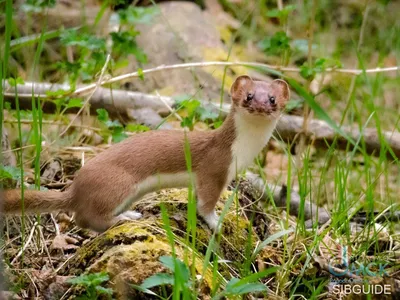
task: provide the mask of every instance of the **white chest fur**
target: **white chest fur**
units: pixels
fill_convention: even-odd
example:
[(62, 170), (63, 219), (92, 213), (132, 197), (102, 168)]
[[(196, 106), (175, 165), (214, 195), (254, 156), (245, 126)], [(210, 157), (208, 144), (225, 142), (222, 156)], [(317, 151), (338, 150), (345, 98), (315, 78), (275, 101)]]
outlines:
[(276, 125), (277, 120), (267, 120), (264, 118), (259, 118), (255, 119), (254, 116), (249, 117), (239, 114), (235, 116), (236, 138), (231, 149), (233, 159), (229, 169), (228, 183), (238, 174), (251, 164), (254, 159), (268, 142), (271, 137)]

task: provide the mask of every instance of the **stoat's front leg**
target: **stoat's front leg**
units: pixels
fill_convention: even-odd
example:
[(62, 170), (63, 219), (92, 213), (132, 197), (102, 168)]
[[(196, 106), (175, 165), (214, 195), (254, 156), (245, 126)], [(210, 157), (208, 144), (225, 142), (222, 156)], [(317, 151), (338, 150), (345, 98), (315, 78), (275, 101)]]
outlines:
[(226, 182), (226, 175), (223, 171), (216, 174), (210, 174), (206, 172), (202, 172), (199, 174), (197, 174), (196, 183), (197, 204), (198, 214), (201, 216), (211, 229), (215, 231), (218, 230), (217, 226), (219, 217), (216, 213), (215, 208), (223, 189), (225, 188)]

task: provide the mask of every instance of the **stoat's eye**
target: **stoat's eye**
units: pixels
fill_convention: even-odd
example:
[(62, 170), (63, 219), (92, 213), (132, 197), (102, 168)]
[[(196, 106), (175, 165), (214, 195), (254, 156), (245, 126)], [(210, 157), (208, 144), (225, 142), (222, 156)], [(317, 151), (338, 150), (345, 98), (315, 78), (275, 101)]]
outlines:
[(249, 101), (253, 100), (254, 94), (250, 93), (248, 93), (247, 96), (246, 100)]
[(271, 104), (275, 104), (276, 102), (276, 100), (274, 96), (269, 96), (269, 100)]

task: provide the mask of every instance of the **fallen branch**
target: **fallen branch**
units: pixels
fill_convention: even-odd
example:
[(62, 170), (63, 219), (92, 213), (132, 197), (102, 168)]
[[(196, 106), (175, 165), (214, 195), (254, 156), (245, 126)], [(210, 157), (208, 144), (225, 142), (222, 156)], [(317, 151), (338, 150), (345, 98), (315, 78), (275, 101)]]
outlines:
[[(158, 66), (154, 68), (144, 70), (140, 72), (135, 72), (122, 75), (111, 78), (101, 82), (100, 85), (110, 84), (121, 81), (141, 76), (145, 74), (153, 73), (167, 70), (198, 67), (223, 66), (243, 66), (265, 68), (278, 71), (289, 72), (300, 72), (300, 68), (290, 67), (284, 67), (265, 64), (261, 63), (247, 62), (219, 62), (215, 61), (213, 62), (201, 62), (187, 63), (171, 65), (164, 65)], [(357, 75), (362, 74), (364, 70), (352, 69), (348, 69), (328, 68), (324, 70), (327, 72), (336, 72), (347, 73), (353, 75)], [(89, 92), (96, 87), (97, 83), (93, 83), (84, 87), (76, 89), (73, 93), (76, 97)], [(394, 67), (369, 69), (364, 71), (367, 73), (372, 73), (387, 72), (396, 71), (400, 70), (400, 66)]]
[[(347, 149), (348, 145), (348, 141), (344, 137), (339, 135), (324, 121), (314, 119), (309, 121), (307, 134), (317, 147), (326, 147), (336, 139), (337, 139), (337, 147), (341, 149)], [(380, 142), (379, 134), (376, 129), (368, 128), (365, 129), (361, 132), (356, 128), (348, 126), (344, 126), (340, 128), (351, 138), (356, 141), (360, 138), (360, 134), (365, 142), (366, 153), (378, 155), (382, 146)], [(278, 123), (276, 130), (276, 135), (279, 139), (279, 135), (284, 140), (293, 140), (297, 134), (301, 133), (303, 128), (303, 118), (297, 116), (283, 115)], [(385, 140), (386, 144), (390, 147), (397, 158), (400, 158), (400, 132), (395, 132), (383, 131), (382, 136)]]
[[(121, 90), (111, 90), (107, 88), (98, 88), (90, 100), (93, 113), (96, 108), (105, 108), (111, 113), (117, 113), (126, 115), (129, 109), (136, 109), (149, 108), (162, 115), (169, 114), (171, 109), (174, 105), (174, 98), (162, 96), (146, 94)], [(346, 139), (338, 134), (331, 128), (329, 124), (321, 120), (310, 120), (308, 126), (307, 134), (317, 147), (326, 147), (336, 139), (338, 149), (347, 149), (348, 143)], [(44, 98), (48, 97), (46, 91), (69, 90), (69, 86), (56, 84), (27, 82), (23, 85), (17, 85), (18, 96), (21, 102), (21, 106), (31, 106), (32, 86), (35, 95)], [(301, 116), (283, 115), (277, 125), (275, 136), (281, 138), (285, 141), (291, 141), (295, 139), (297, 135), (303, 132), (303, 124), (304, 120)], [(378, 155), (382, 146), (380, 140), (377, 130), (371, 128), (367, 128), (361, 132), (355, 127), (344, 126), (340, 129), (353, 139), (357, 141), (361, 134), (365, 143), (367, 153)], [(397, 158), (400, 158), (400, 132), (383, 131), (382, 136)], [(6, 84), (6, 91), (5, 95), (9, 100), (15, 98), (15, 94), (11, 92), (13, 88)], [(224, 104), (222, 114), (226, 115), (230, 108), (230, 104)]]
[[(246, 174), (246, 178), (254, 189), (251, 192), (254, 199), (259, 199), (268, 203), (271, 198), (274, 202), (276, 207), (281, 208), (286, 208), (287, 205), (288, 193), (286, 186), (275, 186), (265, 183), (263, 179), (254, 173), (248, 172)], [(304, 202), (304, 219), (306, 228), (311, 228), (315, 222), (319, 225), (323, 225), (330, 220), (330, 216), (327, 210), (314, 204), (307, 200)], [(289, 213), (294, 216), (299, 217), (299, 213), (301, 209), (301, 201), (300, 196), (297, 192), (292, 190), (290, 194)]]
[[(108, 88), (99, 87), (90, 99), (91, 109), (103, 108), (107, 109), (110, 113), (125, 113), (127, 109), (150, 108), (162, 115), (165, 115), (169, 113), (168, 107), (164, 104), (167, 103), (172, 106), (174, 102), (172, 98), (163, 96), (146, 94), (138, 92), (134, 92), (122, 90), (112, 90)], [(17, 93), (23, 109), (31, 108), (32, 91), (34, 96), (43, 99), (51, 99), (55, 97), (47, 96), (48, 91), (54, 92), (62, 90), (68, 95), (71, 90), (71, 86), (63, 84), (39, 83), (31, 82), (26, 82), (21, 85), (17, 85)], [(7, 101), (15, 101), (15, 89), (7, 83), (5, 85), (4, 95)], [(49, 112), (55, 111), (56, 105), (50, 101), (45, 102), (45, 110)]]
[[(285, 72), (294, 72), (298, 73), (302, 69), (295, 67), (285, 67), (253, 62), (229, 62), (213, 61), (211, 62), (198, 62), (168, 65), (161, 65), (156, 67), (122, 75), (84, 86), (78, 87), (75, 91), (71, 91), (70, 96), (78, 97), (91, 92), (93, 90), (99, 85), (103, 85), (110, 84), (129, 79), (138, 77), (146, 74), (169, 70), (200, 67), (221, 66), (225, 67), (228, 66), (243, 66), (263, 68)], [(367, 70), (355, 69), (325, 68), (324, 72), (333, 72), (346, 73), (352, 75), (359, 75), (365, 73), (396, 72), (400, 70), (400, 66), (394, 66), (394, 67), (366, 69)], [(29, 90), (27, 94), (32, 94)]]

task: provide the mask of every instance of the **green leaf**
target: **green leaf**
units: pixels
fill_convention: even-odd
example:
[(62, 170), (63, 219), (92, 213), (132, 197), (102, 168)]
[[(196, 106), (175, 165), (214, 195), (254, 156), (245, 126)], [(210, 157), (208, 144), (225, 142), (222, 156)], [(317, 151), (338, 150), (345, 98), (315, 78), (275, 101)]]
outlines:
[(194, 124), (193, 120), (194, 121), (193, 117), (183, 117), (181, 123), (180, 121), (180, 126), (183, 128), (188, 128), (191, 132), (194, 128)]
[(143, 63), (147, 63), (147, 56), (143, 50), (138, 47), (137, 47), (133, 49), (132, 48), (132, 52), (133, 54), (136, 58), (138, 62)]
[(285, 235), (287, 235), (293, 232), (295, 230), (293, 229), (289, 229), (287, 230), (283, 230), (276, 233), (268, 237), (267, 239), (260, 243), (254, 251), (254, 252), (252, 256), (252, 261), (258, 253), (265, 247), (269, 244)]
[(224, 120), (218, 120), (213, 123), (215, 129), (219, 128), (221, 125), (222, 127), (223, 121)]
[(16, 82), (18, 83), (16, 84), (21, 84), (21, 85), (25, 83), (23, 79), (21, 77), (17, 77)]
[(237, 286), (233, 284), (229, 285), (232, 282), (229, 282), (226, 288), (226, 292), (227, 294), (236, 295), (241, 295), (249, 293), (250, 293), (260, 292), (268, 290), (266, 286), (260, 283), (248, 283), (241, 285)]
[(176, 267), (179, 268), (180, 273), (181, 277), (185, 282), (189, 281), (190, 277), (190, 273), (188, 268), (184, 262), (177, 258), (174, 259), (173, 257), (169, 256), (161, 256), (159, 260), (164, 266), (168, 268), (174, 273), (176, 273)]
[(79, 107), (79, 108), (83, 106), (83, 102), (82, 99), (78, 98), (73, 98), (69, 100), (66, 106), (68, 108)]
[(288, 12), (294, 11), (296, 9), (296, 5), (288, 5), (284, 7), (283, 10), (283, 11)]
[(104, 123), (108, 121), (109, 119), (109, 115), (107, 111), (108, 110), (106, 110), (102, 108), (98, 109), (96, 111), (98, 115), (97, 117), (99, 121), (103, 122)]
[(198, 107), (196, 111), (196, 112), (199, 116), (201, 121), (210, 120), (216, 120), (219, 116), (219, 114), (214, 110), (210, 107), (209, 108), (203, 107)]
[(16, 80), (13, 78), (9, 78), (8, 80), (8, 84), (13, 87), (17, 86), (16, 85)]
[(314, 68), (311, 68), (306, 65), (302, 65), (300, 68), (300, 75), (304, 78), (308, 80), (310, 80), (314, 79), (316, 72)]
[(23, 10), (27, 12), (40, 12), (44, 10), (42, 9), (54, 7), (56, 2), (55, 0), (26, 0), (24, 4), (22, 6)]
[[(308, 53), (308, 47), (309, 41), (306, 39), (296, 39), (291, 42), (293, 48), (304, 55), (307, 55)], [(318, 45), (316, 44), (312, 44), (312, 50), (315, 51), (318, 49)]]
[(61, 33), (60, 38), (61, 41), (64, 45), (69, 46), (76, 46), (84, 48), (91, 50), (101, 50), (105, 51), (106, 49), (106, 42), (104, 38), (99, 38), (94, 35), (78, 32), (78, 30), (76, 29), (69, 29)]
[(144, 76), (143, 69), (142, 68), (138, 68), (137, 72), (138, 72), (139, 77), (143, 82), (144, 80)]
[(289, 38), (284, 31), (280, 31), (275, 33), (272, 37), (268, 37), (264, 39), (258, 43), (258, 47), (267, 54), (278, 55), (282, 54), (285, 51), (290, 49), (290, 40)]
[(136, 40), (136, 36), (140, 33), (136, 31), (121, 31), (117, 32), (114, 32), (110, 33), (113, 43), (113, 52), (118, 54), (119, 55), (123, 53), (127, 53), (134, 54), (135, 49), (138, 48)]
[(96, 286), (96, 290), (98, 295), (104, 294), (108, 295), (112, 295), (113, 294), (113, 290), (110, 288), (105, 288), (101, 286)]
[(144, 281), (140, 286), (140, 288), (144, 289), (148, 289), (156, 286), (165, 285), (167, 284), (174, 285), (174, 277), (172, 274), (162, 273), (158, 273), (144, 280)]
[(68, 282), (74, 285), (80, 285), (88, 287), (91, 286), (97, 286), (104, 282), (109, 280), (109, 275), (105, 272), (101, 272), (99, 273), (83, 274), (77, 277), (68, 280)]
[(289, 112), (295, 109), (300, 108), (303, 106), (304, 101), (300, 99), (290, 99), (287, 103), (285, 109), (286, 112)]
[(236, 284), (237, 286), (242, 285), (246, 283), (252, 283), (258, 280), (277, 272), (279, 268), (277, 267), (273, 267), (257, 272), (245, 277), (245, 278), (240, 279)]
[(150, 130), (150, 128), (144, 125), (138, 124), (128, 124), (125, 129), (130, 132), (145, 132)]
[(258, 280), (274, 273), (278, 270), (278, 267), (273, 267), (250, 275), (244, 278), (239, 280), (238, 278), (232, 278), (228, 283), (225, 290), (221, 293), (217, 294), (213, 299), (216, 300), (221, 298), (226, 295), (238, 295), (246, 293), (255, 292), (265, 291), (267, 288), (262, 284), (254, 281)]
[(126, 24), (133, 24), (148, 23), (159, 13), (159, 9), (155, 7), (147, 7), (149, 8), (143, 7), (129, 6), (129, 7), (123, 10), (119, 10), (118, 13), (120, 20), (121, 23)]
[(300, 68), (300, 75), (304, 78), (308, 80), (313, 80), (316, 74), (316, 73), (320, 73), (324, 72), (327, 68), (330, 68), (341, 67), (341, 63), (339, 61), (331, 59), (323, 58), (318, 58), (311, 67), (306, 63), (303, 64)]
[(0, 165), (0, 180), (6, 179), (10, 179), (19, 180), (21, 177), (21, 173), (20, 169), (12, 166), (4, 166)]
[(112, 140), (114, 143), (118, 143), (127, 138), (129, 136), (123, 131), (125, 130), (121, 127), (114, 127), (113, 129), (112, 136)]
[(121, 123), (117, 120), (112, 120), (114, 121), (108, 120), (104, 122), (107, 127), (110, 128), (122, 128), (122, 127)]
[(20, 85), (24, 84), (24, 80), (20, 77), (16, 77), (18, 78), (9, 78), (8, 81), (9, 85), (13, 87), (17, 86), (19, 83)]
[(292, 11), (297, 7), (294, 5), (287, 5), (281, 10), (277, 9), (273, 9), (267, 12), (267, 16), (269, 17), (282, 19), (287, 17), (291, 11)]
[(278, 9), (271, 9), (273, 10), (269, 10), (266, 15), (269, 17), (273, 18), (276, 17), (280, 17), (281, 15), (280, 10)]
[(178, 105), (182, 107), (180, 108), (185, 108), (187, 111), (189, 115), (191, 115), (195, 113), (198, 107), (199, 108), (201, 106), (201, 102), (199, 100), (193, 99), (178, 99), (177, 102)]

